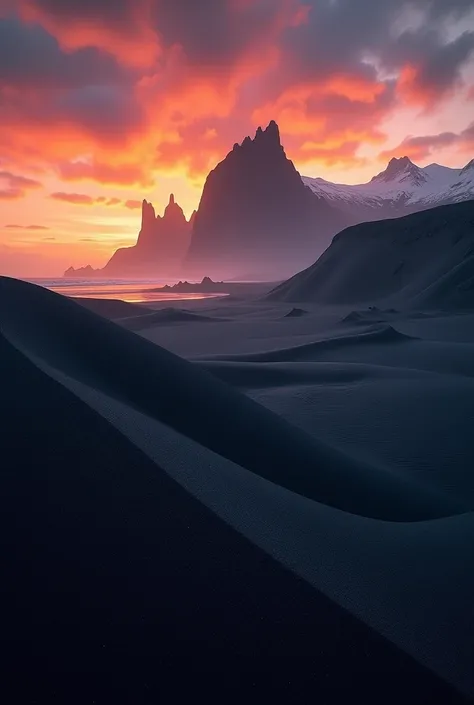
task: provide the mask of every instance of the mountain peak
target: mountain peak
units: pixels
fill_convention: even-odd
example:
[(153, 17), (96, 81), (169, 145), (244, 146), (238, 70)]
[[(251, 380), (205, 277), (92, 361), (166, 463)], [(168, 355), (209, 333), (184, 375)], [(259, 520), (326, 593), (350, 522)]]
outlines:
[(182, 209), (176, 201), (175, 202), (174, 194), (170, 194), (169, 202), (165, 209), (164, 213), (163, 218), (167, 220), (172, 220), (181, 221), (183, 220), (187, 222)]
[(146, 228), (155, 223), (156, 217), (155, 211), (153, 205), (144, 199), (142, 203), (142, 229)]
[(409, 182), (412, 184), (419, 185), (426, 181), (426, 176), (421, 169), (410, 160), (408, 156), (404, 156), (399, 158), (394, 157), (389, 162), (386, 169), (371, 179), (371, 182)]
[(471, 159), (461, 170), (460, 174), (464, 174), (468, 172), (469, 171), (473, 171), (474, 173), (474, 159)]
[(253, 139), (247, 135), (241, 143), (235, 143), (232, 150), (238, 152), (243, 147), (246, 151), (252, 146), (265, 147), (263, 146), (282, 148), (279, 128), (276, 122), (273, 119), (264, 130), (260, 125), (257, 129)]
[(277, 124), (274, 120), (271, 120), (267, 127), (263, 132), (263, 135), (269, 140), (281, 146), (281, 141), (279, 128)]

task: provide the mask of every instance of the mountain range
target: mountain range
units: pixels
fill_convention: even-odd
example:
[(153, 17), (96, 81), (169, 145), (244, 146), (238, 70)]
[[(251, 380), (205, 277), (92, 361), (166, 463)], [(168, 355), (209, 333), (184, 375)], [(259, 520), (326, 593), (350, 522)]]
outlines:
[(354, 223), (400, 216), (436, 206), (474, 199), (474, 158), (463, 169), (455, 169), (434, 163), (422, 169), (406, 157), (391, 159), (386, 169), (374, 177), (367, 184), (353, 185), (336, 184), (320, 178), (302, 177), (304, 182), (316, 195), (347, 214)]
[(242, 144), (235, 144), (230, 153), (208, 174), (198, 209), (188, 221), (172, 195), (163, 216), (157, 216), (151, 203), (143, 200), (141, 229), (135, 246), (118, 250), (102, 270), (93, 270), (90, 266), (78, 270), (71, 267), (64, 276), (111, 276), (120, 277), (141, 276), (201, 278), (205, 275), (228, 279), (242, 277), (260, 279), (286, 277), (306, 267), (325, 251), (334, 236), (348, 226), (364, 222), (395, 218), (434, 207), (474, 199), (474, 159), (460, 170), (434, 164), (421, 168), (406, 157), (391, 159), (386, 169), (365, 184), (355, 185), (334, 184), (321, 178), (301, 176), (284, 152), (277, 124), (272, 120), (265, 130), (258, 128), (254, 138), (246, 137)]

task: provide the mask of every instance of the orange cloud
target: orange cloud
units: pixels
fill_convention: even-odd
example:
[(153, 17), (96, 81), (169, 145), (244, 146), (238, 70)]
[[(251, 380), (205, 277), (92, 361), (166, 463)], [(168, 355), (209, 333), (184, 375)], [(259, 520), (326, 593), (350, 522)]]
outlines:
[(116, 155), (114, 160), (112, 157), (109, 162), (95, 160), (89, 161), (63, 161), (58, 163), (56, 167), (58, 173), (62, 180), (67, 181), (90, 181), (112, 186), (140, 186), (146, 188), (153, 186), (154, 181), (148, 171), (150, 167), (149, 163), (126, 163), (118, 161)]
[(87, 206), (100, 205), (113, 206), (120, 203), (120, 199), (107, 199), (105, 196), (95, 197), (85, 194), (60, 192), (55, 192), (50, 194), (50, 198), (57, 201), (68, 203), (75, 205)]
[(133, 210), (134, 209), (141, 209), (142, 207), (142, 201), (136, 200), (127, 200), (124, 204), (126, 208)]
[(24, 198), (29, 190), (41, 188), (42, 185), (39, 181), (32, 179), (6, 171), (0, 171), (0, 200), (16, 200)]
[(5, 228), (10, 229), (29, 230), (34, 231), (38, 231), (49, 230), (48, 226), (38, 225), (34, 224), (25, 226), (23, 225), (13, 224), (9, 224), (5, 226)]

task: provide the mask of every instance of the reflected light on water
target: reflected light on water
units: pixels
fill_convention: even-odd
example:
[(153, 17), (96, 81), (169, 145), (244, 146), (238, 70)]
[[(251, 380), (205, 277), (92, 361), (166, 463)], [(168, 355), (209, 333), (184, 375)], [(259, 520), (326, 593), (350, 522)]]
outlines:
[(57, 293), (74, 298), (85, 298), (121, 300), (130, 303), (141, 303), (167, 301), (180, 301), (209, 299), (226, 297), (228, 293), (214, 293), (188, 292), (184, 293), (174, 292), (163, 292), (155, 290), (161, 285), (156, 283), (148, 288), (141, 283), (103, 282), (70, 281), (66, 282), (36, 280), (35, 282)]

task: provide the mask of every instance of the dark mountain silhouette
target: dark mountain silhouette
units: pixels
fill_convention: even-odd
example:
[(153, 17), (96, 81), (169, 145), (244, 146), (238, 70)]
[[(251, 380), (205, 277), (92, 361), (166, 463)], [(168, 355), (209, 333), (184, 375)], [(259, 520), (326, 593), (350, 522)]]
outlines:
[(71, 267), (64, 275), (68, 277), (81, 276), (115, 276), (119, 277), (142, 276), (155, 276), (179, 274), (182, 261), (189, 246), (193, 217), (188, 222), (182, 210), (171, 193), (170, 199), (163, 216), (156, 215), (152, 204), (144, 200), (142, 206), (142, 218), (141, 227), (136, 245), (117, 250), (103, 269), (94, 271), (90, 266), (76, 270)]
[(264, 131), (259, 127), (254, 138), (246, 137), (242, 144), (236, 144), (231, 152), (208, 176), (194, 223), (192, 237), (185, 270), (201, 275), (205, 272), (227, 277), (244, 272), (260, 277), (281, 272), (295, 271), (323, 251), (332, 236), (347, 223), (338, 211), (316, 196), (303, 183), (300, 175), (285, 153), (281, 144), (278, 126), (273, 120)]
[(392, 302), (402, 306), (438, 309), (461, 309), (474, 308), (474, 200), (438, 207), (396, 219), (360, 224), (347, 229), (336, 236), (327, 251), (310, 267), (274, 289), (267, 297), (272, 300), (289, 301), (311, 301), (330, 304), (363, 303), (378, 301)]

